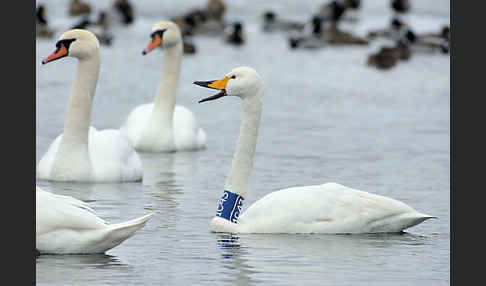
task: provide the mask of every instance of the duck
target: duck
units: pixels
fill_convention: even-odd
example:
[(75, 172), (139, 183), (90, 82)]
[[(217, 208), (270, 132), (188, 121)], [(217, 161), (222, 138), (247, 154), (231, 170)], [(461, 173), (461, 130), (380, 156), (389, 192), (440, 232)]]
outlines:
[(430, 53), (439, 52), (445, 54), (449, 53), (450, 42), (448, 40), (441, 37), (432, 37), (429, 35), (422, 36), (424, 35), (417, 34), (410, 29), (407, 29), (404, 35), (401, 40), (407, 42), (408, 44), (414, 52), (419, 52)]
[(248, 197), (250, 189), (250, 181), (262, 110), (262, 81), (260, 75), (251, 67), (241, 66), (234, 69), (218, 80), (206, 81), (194, 81), (195, 85), (218, 90), (217, 94), (200, 100), (199, 103), (211, 101), (230, 96), (235, 96), (241, 98), (243, 112), (240, 130), (230, 170), (224, 188), (223, 194), (217, 205), (216, 214), (210, 222), (211, 231), (218, 233), (315, 233), (346, 234), (399, 232), (434, 217), (419, 212), (402, 202), (391, 198), (362, 191), (331, 182), (319, 185), (291, 187), (269, 193), (248, 207), (246, 211), (242, 212), (243, 202)]
[(361, 0), (345, 0), (344, 2), (346, 7), (353, 10), (359, 10), (361, 6)]
[(120, 17), (120, 20), (123, 24), (128, 25), (133, 23), (134, 19), (134, 9), (132, 4), (127, 0), (116, 0), (113, 5), (114, 10), (116, 14)]
[(419, 35), (419, 37), (424, 38), (430, 38), (441, 39), (445, 41), (450, 42), (450, 25), (445, 25), (443, 26), (442, 26), (439, 32), (434, 32), (426, 33)]
[(325, 22), (330, 22), (332, 26), (336, 26), (343, 16), (347, 10), (347, 6), (343, 3), (335, 0), (328, 3), (326, 3), (322, 4), (319, 11), (317, 16), (321, 17)]
[(401, 40), (397, 41), (394, 47), (397, 56), (399, 60), (405, 60), (405, 61), (409, 60), (412, 54), (412, 52), (408, 43), (404, 41), (399, 41)]
[(329, 35), (323, 31), (322, 26), (323, 18), (320, 16), (314, 16), (311, 20), (311, 24), (312, 30), (309, 35), (305, 35), (293, 36), (289, 38), (289, 44), (291, 49), (303, 48), (308, 49), (316, 49), (327, 46), (329, 45), (328, 38), (329, 40)]
[(184, 35), (182, 36), (183, 40), (183, 53), (186, 54), (195, 54), (197, 51), (197, 47), (194, 42), (192, 36), (188, 35)]
[(222, 0), (209, 0), (206, 5), (206, 7), (207, 15), (209, 19), (213, 19), (220, 22), (224, 21), (224, 14), (226, 10), (226, 6)]
[(322, 4), (318, 12), (320, 16), (324, 17), (326, 21), (330, 21), (334, 26), (337, 22), (341, 21), (350, 22), (358, 22), (357, 12), (361, 6), (361, 0), (343, 0), (337, 1), (335, 0), (328, 3)]
[(174, 22), (179, 28), (180, 31), (182, 36), (183, 44), (183, 53), (186, 54), (195, 54), (197, 51), (197, 47), (194, 42), (193, 39), (193, 35), (192, 28), (194, 28), (195, 22), (193, 17), (189, 16), (178, 16), (170, 18), (170, 21)]
[(268, 10), (263, 13), (263, 26), (262, 28), (264, 32), (272, 32), (276, 31), (291, 32), (302, 32), (305, 27), (305, 23), (296, 22), (294, 21), (282, 20), (277, 18), (277, 14), (274, 11)]
[(143, 170), (141, 160), (130, 140), (116, 129), (110, 129), (98, 130), (94, 127), (90, 126), (92, 107), (100, 69), (100, 45), (95, 35), (90, 31), (81, 29), (72, 29), (63, 33), (57, 42), (55, 51), (42, 61), (42, 65), (68, 57), (73, 57), (78, 59), (76, 76), (70, 98), (63, 131), (50, 145), (38, 164), (37, 169), (37, 177), (44, 180), (57, 181), (84, 182), (116, 182), (141, 181), (143, 177)]
[(225, 41), (226, 43), (234, 45), (239, 46), (245, 43), (245, 38), (243, 30), (243, 26), (241, 22), (234, 22), (230, 27), (230, 28), (225, 37)]
[(409, 12), (411, 8), (411, 5), (409, 0), (391, 0), (390, 3), (390, 5), (392, 9), (395, 13), (404, 14)]
[(391, 21), (390, 22), (389, 27), (369, 31), (367, 35), (368, 40), (369, 39), (373, 39), (381, 37), (393, 40), (398, 40), (403, 37), (404, 33), (408, 30), (408, 25), (397, 17), (393, 17)]
[(300, 47), (310, 49), (315, 49), (327, 46), (328, 45), (340, 46), (341, 45), (368, 45), (369, 41), (368, 40), (339, 29), (336, 25), (331, 25), (325, 29), (322, 28), (323, 20), (322, 16), (314, 16), (311, 21), (312, 25), (312, 32), (310, 35), (306, 35), (295, 37), (290, 37), (289, 40), (290, 47), (293, 49)]
[(212, 14), (208, 11), (207, 7), (203, 8), (195, 8), (191, 10), (186, 14), (182, 16), (187, 25), (188, 29), (192, 35), (215, 36), (219, 36), (223, 33), (226, 26), (222, 13), (220, 18)]
[(51, 38), (53, 37), (55, 31), (56, 30), (49, 28), (47, 19), (45, 13), (46, 15), (46, 9), (44, 5), (41, 4), (37, 6), (36, 11), (36, 37)]
[(395, 48), (386, 46), (387, 47), (381, 47), (379, 51), (377, 53), (369, 55), (367, 62), (367, 65), (372, 66), (374, 66), (380, 69), (385, 69), (383, 70), (389, 69), (397, 64), (398, 60), (398, 56), (397, 51)]
[(90, 14), (91, 12), (91, 6), (88, 4), (79, 0), (72, 0), (69, 5), (68, 14), (71, 16), (77, 16), (81, 15)]
[(395, 46), (385, 46), (381, 47), (377, 53), (369, 55), (366, 64), (370, 66), (374, 66), (379, 69), (385, 70), (389, 69), (397, 64), (399, 60), (408, 61), (412, 55), (412, 51), (408, 42), (403, 40), (400, 40), (396, 42)]
[(134, 235), (136, 231), (143, 227), (151, 217), (152, 213), (124, 222), (112, 224), (97, 216), (94, 210), (85, 202), (69, 196), (59, 195), (43, 190), (36, 185), (36, 257), (43, 254), (86, 254), (103, 253), (115, 247)]
[(370, 42), (366, 39), (342, 30), (337, 28), (336, 26), (332, 26), (326, 31), (329, 35), (328, 42), (332, 45), (368, 45)]
[(187, 108), (181, 105), (176, 105), (176, 97), (180, 74), (182, 53), (182, 37), (178, 26), (170, 21), (161, 21), (154, 24), (150, 35), (151, 40), (142, 54), (146, 55), (158, 47), (162, 47), (165, 53), (161, 79), (155, 95), (154, 102), (140, 105), (134, 108), (128, 115), (124, 124), (120, 127), (120, 131), (128, 137), (137, 151), (148, 152), (172, 152), (189, 150), (194, 151), (206, 148), (206, 133), (199, 125), (193, 113)]
[(113, 35), (109, 31), (109, 27), (107, 17), (107, 13), (104, 11), (99, 11), (98, 17), (96, 21), (92, 21), (87, 15), (85, 16), (78, 22), (71, 27), (71, 29), (88, 29), (94, 33), (101, 45), (111, 46), (113, 39)]

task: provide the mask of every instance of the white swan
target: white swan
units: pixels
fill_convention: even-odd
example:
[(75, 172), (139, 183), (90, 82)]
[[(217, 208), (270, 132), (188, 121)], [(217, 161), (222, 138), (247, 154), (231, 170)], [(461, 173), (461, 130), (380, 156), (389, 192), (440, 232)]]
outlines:
[(90, 126), (92, 103), (94, 98), (100, 67), (99, 43), (94, 34), (86, 30), (74, 29), (62, 34), (56, 45), (57, 49), (48, 57), (43, 60), (43, 64), (68, 56), (78, 58), (79, 62), (66, 117), (63, 133), (56, 138), (40, 161), (37, 168), (37, 178), (42, 179), (60, 181), (141, 181), (143, 175), (142, 162), (130, 141), (117, 130), (111, 129), (99, 131)]
[(176, 94), (179, 80), (182, 52), (182, 39), (180, 31), (178, 27), (175, 23), (168, 21), (164, 21), (155, 23), (152, 29), (151, 41), (143, 52), (144, 55), (148, 53), (157, 47), (162, 45), (165, 54), (161, 80), (157, 90), (154, 103), (140, 105), (132, 110), (123, 126), (121, 126), (120, 131), (128, 136), (137, 150), (151, 152), (169, 152), (185, 150), (196, 150), (205, 148), (206, 140), (206, 135), (203, 129), (199, 127), (195, 117), (191, 111), (183, 106), (179, 105), (175, 105), (176, 101)]
[(57, 195), (43, 190), (36, 186), (36, 248), (39, 253), (60, 254), (77, 254), (102, 253), (118, 245), (125, 240), (130, 237), (148, 221), (152, 214), (148, 214), (139, 218), (124, 222), (115, 224), (110, 224), (96, 215), (93, 210), (84, 202), (68, 196)]
[(229, 175), (226, 182), (223, 195), (219, 202), (216, 215), (211, 222), (211, 231), (216, 232), (245, 233), (362, 233), (399, 232), (432, 217), (418, 212), (405, 204), (393, 199), (353, 189), (334, 183), (328, 183), (321, 185), (288, 188), (270, 193), (254, 203), (245, 212), (240, 215), (243, 201), (247, 196), (250, 188), (250, 175), (252, 168), (262, 106), (260, 77), (256, 71), (248, 67), (240, 67), (233, 70), (220, 80), (193, 82), (198, 85), (215, 89), (222, 90), (218, 94), (204, 99), (199, 102), (207, 101), (230, 95), (240, 97), (243, 101), (243, 117), (238, 141)]

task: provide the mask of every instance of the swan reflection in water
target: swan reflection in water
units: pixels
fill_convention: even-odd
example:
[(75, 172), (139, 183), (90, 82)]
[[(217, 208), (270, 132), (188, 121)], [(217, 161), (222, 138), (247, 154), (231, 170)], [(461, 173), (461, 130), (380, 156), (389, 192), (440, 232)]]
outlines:
[(64, 266), (74, 268), (80, 267), (81, 268), (87, 267), (92, 268), (98, 268), (121, 267), (129, 267), (129, 265), (121, 261), (119, 257), (109, 254), (104, 253), (100, 254), (88, 254), (90, 255), (83, 254), (75, 255), (77, 254), (69, 255), (55, 255), (47, 254), (39, 256), (37, 262), (42, 262), (42, 260), (50, 260), (50, 265)]
[[(36, 261), (36, 265), (37, 279), (44, 281), (58, 281), (61, 279), (68, 285), (70, 280), (74, 282), (77, 280), (77, 276), (91, 269), (95, 269), (102, 270), (106, 269), (115, 270), (116, 273), (127, 273), (125, 272), (133, 270), (134, 267), (124, 262), (118, 257), (113, 255), (107, 254), (71, 255), (48, 255), (41, 255)], [(99, 281), (100, 277), (95, 275), (90, 278), (85, 276), (83, 281), (88, 282), (84, 279), (92, 279), (92, 282)], [(90, 272), (93, 273), (107, 273), (103, 271), (104, 272)]]
[(258, 280), (250, 276), (260, 272), (254, 269), (256, 268), (249, 265), (246, 256), (248, 256), (248, 252), (245, 246), (242, 247), (239, 241), (239, 235), (224, 233), (226, 234), (214, 234), (216, 237), (218, 247), (222, 250), (221, 257), (223, 258), (222, 262), (223, 271), (227, 274), (228, 270), (232, 273), (229, 275), (225, 275), (223, 281), (233, 282), (237, 285), (251, 285), (258, 281)]
[[(283, 274), (291, 281), (299, 280), (305, 284), (306, 272), (329, 274), (329, 283), (335, 280), (335, 273), (342, 272), (343, 264), (349, 265), (351, 269), (389, 269), (393, 272), (404, 265), (400, 258), (388, 256), (388, 249), (396, 249), (397, 245), (414, 257), (429, 245), (433, 245), (434, 238), (428, 235), (414, 234), (406, 232), (399, 233), (377, 234), (357, 234), (353, 235), (341, 234), (220, 234), (214, 233), (221, 256), (222, 269), (228, 281), (235, 282), (239, 285), (249, 285), (258, 280), (258, 273), (272, 273), (281, 280)], [(268, 282), (273, 278), (267, 276), (263, 282)], [(251, 255), (258, 252), (258, 256)], [(313, 280), (308, 280), (311, 285)], [(297, 270), (296, 265), (301, 267)]]

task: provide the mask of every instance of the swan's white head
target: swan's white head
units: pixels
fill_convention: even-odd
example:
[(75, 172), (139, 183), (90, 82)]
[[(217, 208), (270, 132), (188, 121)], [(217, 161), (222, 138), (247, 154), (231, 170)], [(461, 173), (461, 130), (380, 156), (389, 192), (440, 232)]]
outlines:
[(217, 80), (209, 81), (198, 81), (194, 82), (194, 84), (213, 89), (221, 90), (221, 92), (213, 96), (200, 100), (199, 103), (203, 102), (217, 99), (224, 96), (237, 96), (243, 99), (247, 97), (255, 95), (259, 91), (261, 84), (261, 79), (259, 75), (253, 68), (242, 66), (234, 69), (221, 79)]
[(182, 38), (180, 30), (178, 26), (174, 22), (168, 21), (161, 21), (154, 24), (152, 28), (152, 33), (150, 34), (151, 40), (146, 49), (141, 53), (144, 55), (148, 53), (154, 49), (159, 46), (166, 48), (174, 46), (182, 42)]
[(60, 36), (56, 44), (56, 50), (49, 56), (42, 61), (42, 65), (43, 64), (68, 56), (75, 57), (81, 60), (82, 59), (88, 58), (95, 54), (99, 53), (99, 42), (95, 35), (91, 32), (87, 30), (81, 29), (73, 29), (65, 32)]

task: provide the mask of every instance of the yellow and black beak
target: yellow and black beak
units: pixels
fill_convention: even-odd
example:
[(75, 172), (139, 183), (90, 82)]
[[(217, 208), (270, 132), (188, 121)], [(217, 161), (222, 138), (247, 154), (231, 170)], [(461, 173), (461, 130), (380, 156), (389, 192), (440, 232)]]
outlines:
[(145, 50), (143, 50), (142, 54), (145, 55), (150, 52), (157, 47), (162, 45), (162, 36), (164, 31), (165, 33), (165, 30), (157, 30), (151, 34), (151, 40), (147, 46)]
[(70, 43), (75, 40), (74, 39), (71, 39), (67, 40), (61, 40), (56, 43), (56, 50), (50, 55), (42, 61), (42, 65), (52, 61), (65, 57), (68, 55), (68, 50)]
[(218, 80), (208, 81), (195, 81), (194, 84), (204, 87), (209, 88), (220, 90), (222, 91), (217, 94), (206, 98), (205, 98), (199, 101), (199, 103), (203, 103), (202, 102), (214, 100), (227, 95), (226, 90), (226, 86), (230, 78), (226, 77), (223, 78)]

